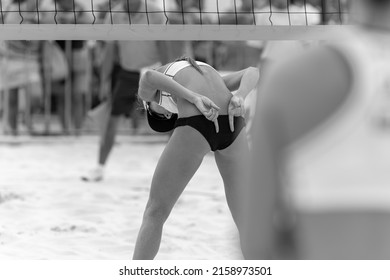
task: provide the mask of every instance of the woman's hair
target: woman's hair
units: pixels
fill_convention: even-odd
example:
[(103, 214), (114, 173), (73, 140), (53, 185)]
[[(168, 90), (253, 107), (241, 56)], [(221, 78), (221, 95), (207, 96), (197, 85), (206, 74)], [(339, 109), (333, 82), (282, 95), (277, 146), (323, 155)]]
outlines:
[(199, 66), (193, 58), (185, 56), (183, 56), (175, 60), (175, 62), (180, 61), (186, 61), (191, 64), (191, 66), (195, 68), (197, 71), (203, 75), (203, 72)]

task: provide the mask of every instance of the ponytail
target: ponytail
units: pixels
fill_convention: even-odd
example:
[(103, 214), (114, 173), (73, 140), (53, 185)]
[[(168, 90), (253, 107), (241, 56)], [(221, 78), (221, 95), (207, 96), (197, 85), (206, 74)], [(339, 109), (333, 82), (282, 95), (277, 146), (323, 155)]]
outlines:
[(186, 61), (193, 67), (201, 74), (203, 75), (203, 72), (199, 66), (193, 58), (185, 56), (183, 56), (175, 60), (175, 62), (180, 61)]

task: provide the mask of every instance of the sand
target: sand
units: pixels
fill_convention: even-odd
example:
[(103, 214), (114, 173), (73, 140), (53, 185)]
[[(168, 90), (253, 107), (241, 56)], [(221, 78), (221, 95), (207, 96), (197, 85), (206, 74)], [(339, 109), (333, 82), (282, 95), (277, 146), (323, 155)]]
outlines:
[[(98, 138), (95, 136), (76, 137), (14, 138), (1, 137), (0, 145), (0, 260), (43, 259), (58, 260), (69, 259), (114, 260), (131, 258), (135, 242), (148, 196), (152, 175), (167, 138), (148, 136), (120, 136), (107, 166), (106, 179), (98, 183), (87, 183), (80, 180), (80, 176), (95, 164)], [(157, 259), (234, 259), (241, 258), (237, 244), (237, 233), (225, 201), (223, 185), (212, 154), (210, 153), (180, 198), (165, 226), (160, 250)]]

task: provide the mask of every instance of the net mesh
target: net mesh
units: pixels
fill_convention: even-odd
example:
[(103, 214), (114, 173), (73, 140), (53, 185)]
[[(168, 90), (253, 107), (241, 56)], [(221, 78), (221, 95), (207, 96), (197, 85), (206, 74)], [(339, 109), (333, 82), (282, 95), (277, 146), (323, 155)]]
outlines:
[(159, 24), (163, 25), (174, 24), (191, 25), (189, 24), (204, 25), (212, 24), (221, 25), (235, 25), (302, 26), (337, 24), (345, 24), (348, 19), (348, 0), (221, 0), (0, 0), (0, 23), (5, 24), (131, 24)]

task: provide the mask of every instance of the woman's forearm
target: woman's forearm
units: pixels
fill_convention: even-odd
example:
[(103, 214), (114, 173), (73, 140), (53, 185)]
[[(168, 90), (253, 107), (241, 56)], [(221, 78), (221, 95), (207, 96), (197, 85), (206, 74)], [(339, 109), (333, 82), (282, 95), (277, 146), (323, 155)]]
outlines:
[(258, 69), (254, 67), (250, 67), (245, 72), (241, 79), (239, 88), (237, 90), (236, 95), (240, 95), (244, 100), (248, 94), (256, 87), (259, 79), (259, 71)]

